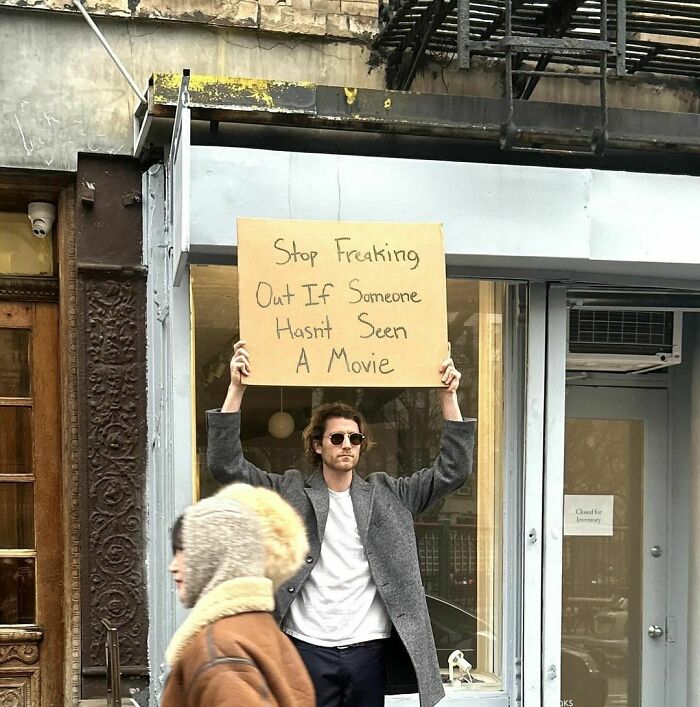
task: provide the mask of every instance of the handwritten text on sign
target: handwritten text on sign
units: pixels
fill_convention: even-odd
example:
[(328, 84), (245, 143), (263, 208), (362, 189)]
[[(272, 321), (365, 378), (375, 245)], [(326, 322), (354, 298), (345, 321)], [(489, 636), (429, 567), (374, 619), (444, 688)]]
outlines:
[(238, 219), (239, 300), (241, 338), (248, 342), (251, 358), (250, 384), (288, 385), (404, 387), (440, 387), (439, 365), (447, 355), (447, 328), (444, 250), (440, 224), (400, 224)]

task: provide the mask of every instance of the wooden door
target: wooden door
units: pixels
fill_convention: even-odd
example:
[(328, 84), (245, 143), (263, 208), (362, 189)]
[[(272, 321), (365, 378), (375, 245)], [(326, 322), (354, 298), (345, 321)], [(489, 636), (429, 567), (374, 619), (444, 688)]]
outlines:
[(58, 352), (58, 310), (56, 305), (41, 303), (0, 303), (0, 704), (18, 707), (63, 705), (64, 643), (62, 612), (63, 596), (63, 515), (60, 446), (60, 372)]

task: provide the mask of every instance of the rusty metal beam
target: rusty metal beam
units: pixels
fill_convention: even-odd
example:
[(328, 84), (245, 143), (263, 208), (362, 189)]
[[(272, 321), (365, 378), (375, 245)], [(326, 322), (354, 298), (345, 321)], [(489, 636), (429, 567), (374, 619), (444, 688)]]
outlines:
[(626, 72), (627, 18), (627, 0), (617, 0), (616, 7), (616, 71), (618, 76), (624, 76)]
[[(411, 93), (373, 89), (356, 89), (308, 84), (199, 76), (190, 78), (190, 103), (193, 121), (251, 124), (459, 138), (498, 142), (503, 116), (502, 99)], [(700, 115), (624, 109), (608, 109), (609, 149), (700, 153)], [(534, 144), (548, 142), (576, 145), (588, 144), (590, 132), (599, 123), (599, 107), (579, 105), (516, 101), (521, 141)], [(151, 77), (148, 118), (172, 121), (175, 114), (180, 78), (180, 74), (158, 74)]]

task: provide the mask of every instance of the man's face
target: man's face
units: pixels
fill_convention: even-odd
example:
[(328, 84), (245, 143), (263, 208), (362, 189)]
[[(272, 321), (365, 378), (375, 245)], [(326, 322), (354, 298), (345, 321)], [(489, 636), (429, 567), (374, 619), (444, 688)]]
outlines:
[[(362, 445), (352, 445), (348, 435), (359, 433), (359, 427), (354, 420), (334, 417), (326, 420), (322, 442), (314, 441), (314, 450), (321, 455), (323, 467), (331, 471), (340, 472), (352, 472), (359, 460)], [(332, 443), (330, 436), (339, 433), (343, 435), (341, 443), (337, 445)]]
[(177, 550), (174, 555), (168, 569), (171, 573), (176, 586), (176, 590), (180, 601), (184, 603), (184, 596), (185, 558), (185, 553), (181, 550)]

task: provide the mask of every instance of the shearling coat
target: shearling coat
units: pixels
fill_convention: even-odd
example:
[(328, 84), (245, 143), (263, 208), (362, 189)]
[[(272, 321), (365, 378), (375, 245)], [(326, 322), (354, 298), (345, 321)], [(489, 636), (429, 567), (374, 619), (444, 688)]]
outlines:
[[(372, 576), (393, 625), (392, 637), (387, 651), (388, 693), (419, 692), (421, 707), (433, 707), (444, 695), (427, 606), (421, 580), (413, 523), (413, 519), (435, 502), (464, 484), (471, 472), (476, 421), (444, 421), (440, 452), (432, 466), (421, 470), (408, 477), (396, 478), (384, 473), (372, 473), (364, 480), (354, 473), (350, 491), (358, 531), (363, 542)], [(224, 413), (212, 410), (208, 414), (208, 460), (210, 471), (219, 482), (241, 481), (274, 489), (300, 513), (307, 527), (310, 550), (303, 568), (279, 589), (276, 595), (276, 615), (281, 622), (318, 559), (329, 508), (329, 493), (322, 475), (319, 471), (306, 479), (299, 470), (291, 469), (282, 474), (265, 473), (244, 458), (240, 441), (240, 413)]]
[(161, 702), (161, 707), (314, 707), (315, 701), (313, 686), (300, 656), (287, 636), (280, 631), (271, 611), (250, 609), (255, 606), (271, 610), (273, 605), (271, 582), (257, 578), (242, 578), (216, 587), (199, 601), (175, 636), (168, 650), (168, 660), (172, 666)]

